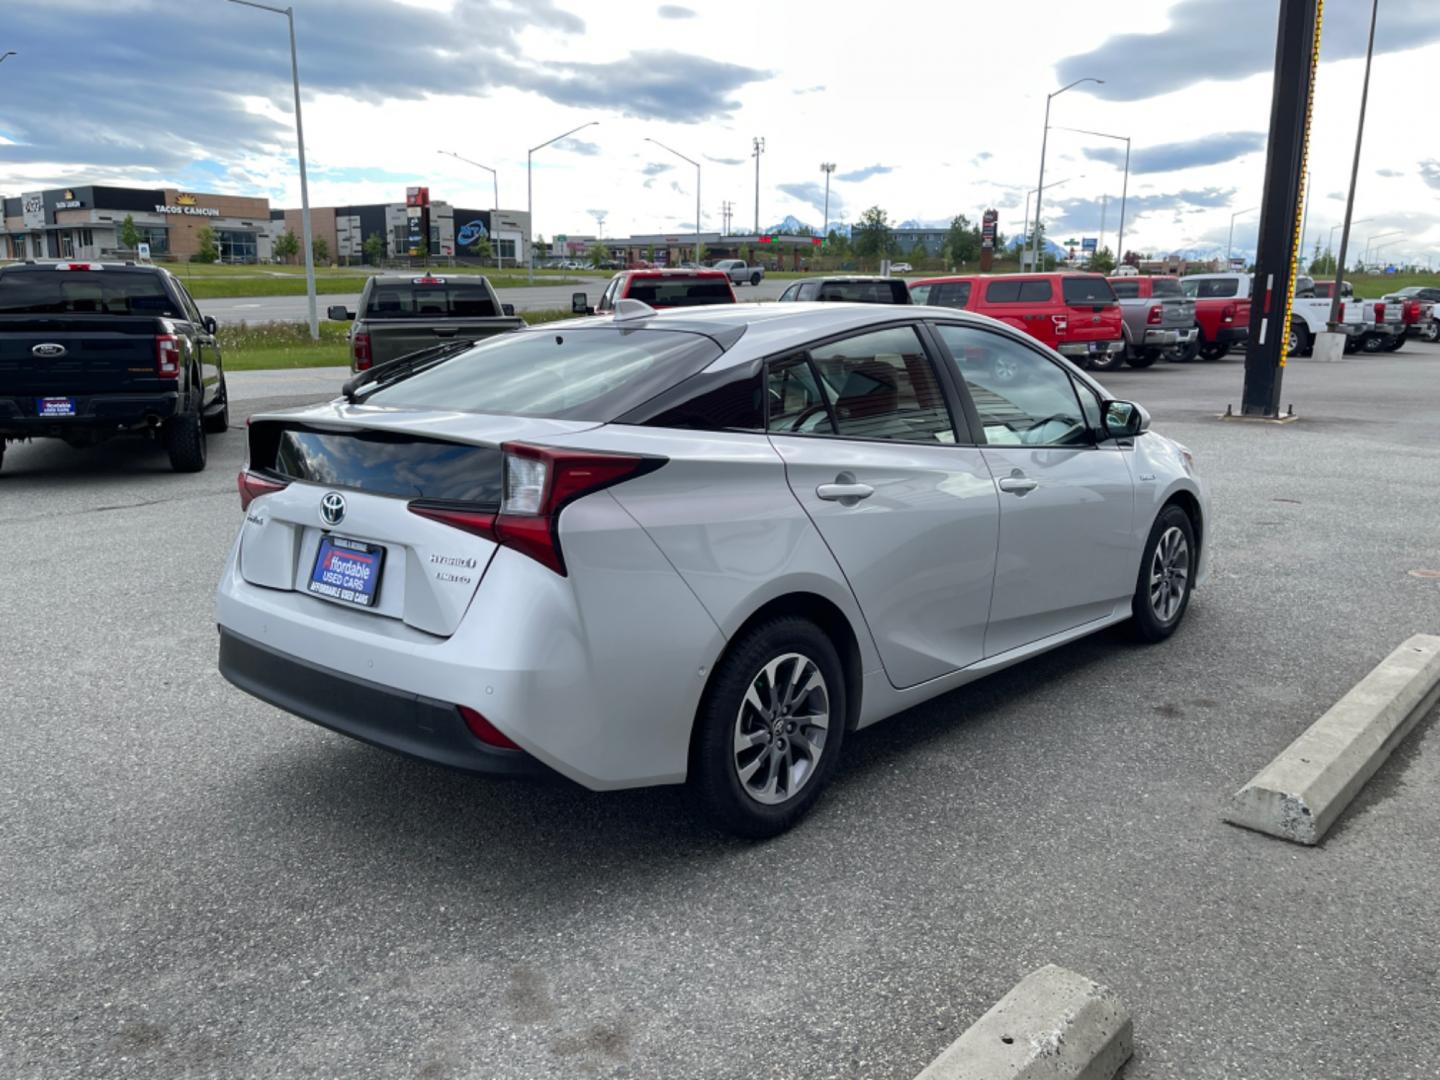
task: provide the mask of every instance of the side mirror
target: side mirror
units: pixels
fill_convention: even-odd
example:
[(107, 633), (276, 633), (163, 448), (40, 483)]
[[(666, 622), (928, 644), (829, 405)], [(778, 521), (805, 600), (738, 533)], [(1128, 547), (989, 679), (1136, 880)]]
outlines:
[(1120, 439), (1133, 438), (1149, 430), (1151, 421), (1148, 411), (1138, 404), (1113, 400), (1105, 402), (1103, 414), (1104, 425), (1108, 436)]
[(589, 315), (594, 313), (593, 309), (588, 304), (588, 297), (586, 293), (582, 292), (576, 292), (572, 294), (572, 314)]
[(502, 307), (502, 314), (505, 316), (515, 316), (515, 308), (513, 304), (505, 303), (501, 305)]
[(206, 332), (212, 336), (216, 334), (218, 330), (218, 324), (216, 320), (213, 316), (203, 316), (203, 324)]
[(327, 318), (332, 321), (349, 321), (355, 319), (355, 313), (350, 311), (342, 305), (332, 305), (327, 308)]

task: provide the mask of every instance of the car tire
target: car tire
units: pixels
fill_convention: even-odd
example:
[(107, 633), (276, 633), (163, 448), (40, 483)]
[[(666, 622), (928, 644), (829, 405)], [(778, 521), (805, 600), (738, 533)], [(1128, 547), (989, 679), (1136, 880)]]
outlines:
[(1359, 351), (1360, 346), (1358, 337), (1347, 335), (1343, 347), (1343, 354), (1354, 354)]
[(1307, 327), (1292, 324), (1289, 335), (1287, 349), (1287, 354), (1299, 356), (1309, 355), (1314, 347), (1312, 337)]
[(1184, 510), (1173, 504), (1163, 509), (1154, 522), (1145, 546), (1132, 603), (1132, 627), (1137, 638), (1145, 642), (1159, 642), (1171, 636), (1182, 621), (1192, 592), (1198, 552), (1191, 520)]
[(1395, 352), (1402, 348), (1405, 343), (1407, 334), (1403, 333), (1396, 335), (1392, 335), (1385, 341), (1381, 344), (1381, 350), (1387, 352)]
[(221, 434), (228, 430), (229, 426), (228, 395), (226, 384), (222, 376), (217, 396), (221, 406), (219, 410), (205, 416), (203, 422), (205, 431), (209, 434)]
[(752, 287), (755, 287), (759, 285), (761, 281), (761, 275), (757, 273), (752, 275), (749, 280)]
[(1386, 336), (1375, 332), (1370, 332), (1362, 335), (1359, 345), (1360, 352), (1374, 354), (1383, 350)]
[(167, 421), (164, 428), (164, 440), (173, 470), (180, 473), (200, 472), (206, 467), (207, 451), (205, 429), (199, 406), (199, 391), (191, 395), (193, 404), (184, 412)]
[(1131, 351), (1126, 358), (1126, 362), (1132, 367), (1139, 369), (1147, 368), (1156, 363), (1160, 356), (1160, 350), (1155, 348), (1144, 348)]
[[(758, 624), (736, 639), (716, 668), (697, 715), (690, 770), (691, 787), (708, 819), (733, 835), (757, 839), (778, 835), (793, 826), (811, 807), (836, 767), (846, 729), (846, 687), (839, 655), (827, 635), (811, 621), (795, 616), (781, 616)], [(790, 701), (795, 690), (807, 687), (803, 697)]]
[(1420, 330), (1420, 336), (1423, 341), (1428, 342), (1435, 342), (1440, 339), (1440, 321), (1433, 321)]
[(1174, 346), (1161, 351), (1167, 361), (1174, 363), (1185, 363), (1192, 362), (1198, 354), (1199, 342), (1198, 338), (1186, 344)]
[(1089, 369), (1102, 372), (1111, 372), (1122, 368), (1125, 363), (1125, 350), (1122, 349), (1105, 354), (1098, 354), (1089, 358)]
[(1229, 344), (1207, 343), (1200, 344), (1198, 352), (1201, 359), (1211, 362), (1216, 361), (1224, 357), (1229, 352)]

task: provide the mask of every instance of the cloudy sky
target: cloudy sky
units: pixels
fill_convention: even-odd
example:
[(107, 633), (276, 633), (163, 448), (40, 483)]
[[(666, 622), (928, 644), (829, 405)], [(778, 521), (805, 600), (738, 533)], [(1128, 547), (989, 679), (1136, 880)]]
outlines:
[[(593, 233), (602, 212), (605, 235), (694, 228), (696, 170), (645, 140), (654, 138), (703, 163), (703, 226), (719, 227), (723, 201), (734, 203), (737, 228), (755, 224), (753, 137), (763, 136), (759, 217), (766, 228), (789, 216), (820, 225), (824, 161), (834, 162), (830, 219), (850, 221), (876, 203), (894, 220), (938, 221), (996, 206), (1006, 233), (1019, 230), (1026, 194), (1036, 184), (1045, 93), (1082, 75), (1105, 79), (1055, 98), (1051, 124), (1133, 137), (1126, 246), (1145, 251), (1224, 248), (1231, 215), (1260, 203), (1278, 0), (907, 0), (889, 5), (741, 0), (609, 0), (295, 0), (313, 205), (399, 201), (407, 184), (428, 183), (435, 197), (479, 207), (491, 204), (490, 175), (438, 154), (448, 149), (498, 169), (502, 205), (524, 209), (526, 149), (588, 120), (599, 124), (534, 155), (534, 200), (538, 232)], [(0, 66), (0, 192), (97, 181), (269, 195), (274, 205), (299, 205), (285, 20), (219, 0), (4, 0), (0, 49), (19, 52)], [(1399, 229), (1390, 256), (1440, 256), (1440, 147), (1431, 106), (1440, 58), (1437, 0), (1383, 0), (1356, 214), (1358, 239)], [(1350, 169), (1369, 7), (1367, 0), (1329, 0), (1315, 102), (1309, 242), (1341, 220)], [(1096, 234), (1105, 197), (1108, 243), (1118, 225), (1123, 143), (1059, 130), (1051, 131), (1045, 216), (1051, 236)], [(1236, 249), (1253, 246), (1257, 214), (1236, 219)]]

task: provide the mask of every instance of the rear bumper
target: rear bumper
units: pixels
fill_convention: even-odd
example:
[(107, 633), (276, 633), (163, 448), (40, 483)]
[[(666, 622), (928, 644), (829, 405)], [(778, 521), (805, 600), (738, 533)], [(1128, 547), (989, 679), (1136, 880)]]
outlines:
[(1248, 340), (1249, 326), (1223, 326), (1216, 331), (1215, 343), (1231, 345), (1244, 343)]
[(1062, 342), (1056, 346), (1056, 350), (1063, 356), (1070, 358), (1086, 358), (1098, 356), (1107, 356), (1120, 351), (1124, 348), (1124, 340), (1091, 342), (1087, 341), (1076, 341)]
[(180, 396), (177, 390), (163, 393), (73, 396), (76, 411), (72, 417), (37, 416), (39, 396), (29, 395), (0, 397), (0, 435), (12, 437), (61, 437), (78, 429), (116, 432), (140, 429), (160, 423), (176, 415)]
[(1193, 326), (1186, 328), (1151, 328), (1144, 331), (1143, 344), (1147, 347), (1158, 347), (1187, 346), (1193, 343), (1198, 335), (1198, 329)]
[(525, 752), (487, 747), (471, 734), (455, 706), (420, 695), (403, 692), (291, 657), (228, 630), (220, 626), (219, 671), (229, 682), (253, 696), (311, 722), (378, 747), (467, 772), (489, 775), (522, 776), (555, 775)]

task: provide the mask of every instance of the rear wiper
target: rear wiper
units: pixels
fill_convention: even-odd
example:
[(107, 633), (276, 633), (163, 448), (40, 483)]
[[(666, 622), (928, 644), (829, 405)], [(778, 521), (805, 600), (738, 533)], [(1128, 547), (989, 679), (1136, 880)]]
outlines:
[(342, 394), (349, 403), (356, 403), (359, 390), (372, 384), (389, 385), (415, 374), (448, 358), (452, 355), (473, 348), (475, 343), (467, 340), (451, 342), (429, 347), (397, 357), (369, 369), (351, 378), (342, 385)]

